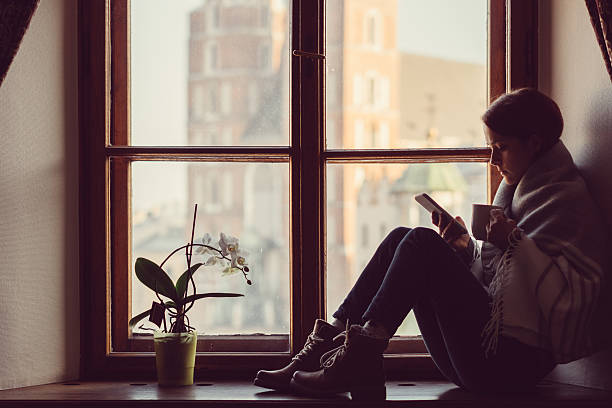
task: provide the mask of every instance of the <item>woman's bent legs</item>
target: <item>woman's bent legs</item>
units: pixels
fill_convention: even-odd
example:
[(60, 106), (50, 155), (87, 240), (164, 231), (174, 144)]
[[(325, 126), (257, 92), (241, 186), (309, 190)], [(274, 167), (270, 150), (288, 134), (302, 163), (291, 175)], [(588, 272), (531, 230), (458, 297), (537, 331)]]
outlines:
[[(507, 338), (500, 338), (498, 353), (487, 358), (481, 345), (481, 332), (490, 317), (490, 300), (486, 291), (452, 249), (434, 230), (425, 228), (397, 228), (383, 241), (334, 317), (360, 323), (371, 320), (381, 323), (390, 334), (394, 333), (409, 312), (414, 308), (418, 323), (427, 346), (434, 360), (444, 375), (459, 385), (478, 390), (495, 390), (533, 385), (552, 365), (546, 353)], [(538, 374), (532, 375), (522, 371), (530, 371)]]
[(366, 322), (362, 320), (363, 315), (373, 299), (386, 276), (389, 267), (398, 246), (401, 241), (411, 229), (403, 227), (399, 227), (392, 230), (380, 244), (369, 262), (364, 269), (351, 290), (332, 317), (345, 321), (348, 319), (351, 323), (358, 324), (362, 324)]
[[(477, 284), (474, 286), (481, 296), (484, 291), (454, 252), (439, 236), (434, 230), (422, 228), (412, 229), (400, 227), (393, 230), (381, 243), (373, 256), (342, 304), (333, 316), (342, 320), (348, 319), (352, 322), (362, 324), (368, 319), (373, 318), (384, 324), (389, 333), (393, 334), (414, 304), (415, 315), (428, 349), (440, 371), (451, 381), (461, 384), (448, 354), (435, 313), (427, 296), (419, 302), (419, 298), (423, 293), (422, 286), (431, 278), (439, 275), (433, 269), (442, 269), (443, 273), (458, 274)], [(455, 285), (459, 296), (471, 299), (472, 297)], [(479, 305), (488, 313), (488, 299)], [(438, 277), (436, 285), (447, 285)], [(388, 302), (389, 297), (396, 297)], [(439, 262), (443, 257), (447, 260)]]
[(412, 229), (400, 227), (393, 230), (381, 243), (349, 293), (333, 316), (341, 320), (349, 319), (353, 323), (362, 324), (369, 320), (374, 320), (383, 324), (390, 334), (394, 333), (412, 308), (422, 299), (429, 299), (428, 293), (439, 289), (440, 293), (452, 292), (448, 296), (473, 298), (470, 292), (475, 290), (477, 299), (484, 308), (483, 313), (488, 314), (488, 295), (454, 251), (433, 229), (419, 228)]

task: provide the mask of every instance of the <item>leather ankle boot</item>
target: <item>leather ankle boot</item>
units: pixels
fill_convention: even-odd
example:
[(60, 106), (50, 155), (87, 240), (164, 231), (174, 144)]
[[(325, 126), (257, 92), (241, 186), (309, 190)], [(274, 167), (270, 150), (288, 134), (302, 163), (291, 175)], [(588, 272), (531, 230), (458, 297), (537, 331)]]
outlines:
[(298, 393), (313, 396), (327, 396), (338, 393), (349, 392), (353, 400), (384, 400), (386, 396), (385, 380), (383, 362), (383, 353), (390, 341), (386, 338), (373, 337), (360, 326), (354, 325), (347, 330), (344, 343), (335, 349), (321, 356), (321, 368), (314, 372), (298, 371), (294, 374), (290, 384), (292, 389)]
[(320, 358), (326, 352), (342, 344), (343, 338), (336, 338), (341, 332), (341, 330), (321, 319), (317, 319), (312, 332), (308, 337), (304, 346), (300, 352), (294, 356), (291, 362), (286, 366), (278, 370), (259, 370), (254, 381), (254, 385), (266, 388), (284, 391), (289, 390), (289, 384), (294, 373), (299, 370), (306, 371), (314, 371), (320, 368)]

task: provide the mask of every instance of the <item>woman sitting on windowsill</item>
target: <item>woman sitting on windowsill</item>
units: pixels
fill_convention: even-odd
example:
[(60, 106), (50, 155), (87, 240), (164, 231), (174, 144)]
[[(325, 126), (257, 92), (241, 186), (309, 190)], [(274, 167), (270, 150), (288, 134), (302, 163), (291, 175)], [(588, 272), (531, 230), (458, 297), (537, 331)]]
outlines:
[(594, 306), (598, 298), (602, 276), (606, 236), (601, 218), (567, 149), (560, 140), (563, 119), (556, 103), (535, 89), (521, 89), (499, 97), (483, 115), (485, 138), (491, 149), (490, 163), (504, 176), (493, 203), (504, 210), (492, 210), (486, 240), (479, 249), (469, 235), (452, 236), (449, 226), (454, 222), (464, 223), (460, 217), (446, 223), (433, 214), (432, 220), (440, 232), (427, 228), (396, 228), (382, 242), (330, 323), (318, 319), (304, 347), (285, 368), (274, 371), (259, 371), (255, 385), (316, 395), (351, 392), (353, 398), (385, 398), (385, 381), (382, 356), (389, 340), (409, 312), (413, 309), (425, 343), (436, 365), (447, 378), (463, 388), (480, 392), (517, 391), (532, 387), (558, 363), (569, 362), (593, 352), (590, 334)]

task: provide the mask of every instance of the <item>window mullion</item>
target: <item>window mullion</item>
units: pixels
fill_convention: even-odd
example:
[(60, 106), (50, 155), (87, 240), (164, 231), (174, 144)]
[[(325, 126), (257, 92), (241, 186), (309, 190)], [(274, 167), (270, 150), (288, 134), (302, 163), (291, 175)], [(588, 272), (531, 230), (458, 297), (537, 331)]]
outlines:
[[(292, 169), (293, 253), (292, 296), (292, 351), (301, 346), (311, 330), (314, 319), (324, 315), (324, 291), (323, 287), (321, 222), (323, 209), (321, 192), (323, 188), (321, 166), (322, 129), (323, 125), (323, 96), (322, 87), (324, 63), (319, 58), (292, 55), (292, 146), (296, 154), (293, 159)], [(292, 5), (292, 48), (310, 53), (323, 54), (323, 1), (293, 0)]]
[[(131, 256), (131, 227), (130, 220), (131, 208), (130, 161), (123, 159), (109, 159), (109, 208), (111, 241), (110, 246), (110, 263), (111, 293), (108, 297), (111, 317), (111, 344), (110, 351), (127, 349), (129, 341), (128, 316), (132, 315), (131, 304), (130, 260)], [(129, 25), (130, 17), (130, 1), (110, 1), (111, 13), (110, 39), (111, 45), (111, 76), (110, 133), (108, 138), (110, 144), (127, 146), (130, 142), (130, 69), (129, 65), (130, 45)]]
[[(507, 0), (489, 0), (488, 27), (488, 84), (487, 88), (488, 92), (487, 99), (488, 103), (490, 103), (506, 91), (506, 61), (507, 57), (506, 46), (507, 29), (506, 22), (506, 4)], [(497, 171), (490, 165), (488, 165), (488, 183), (487, 187), (488, 201), (490, 204), (501, 181), (501, 177)]]

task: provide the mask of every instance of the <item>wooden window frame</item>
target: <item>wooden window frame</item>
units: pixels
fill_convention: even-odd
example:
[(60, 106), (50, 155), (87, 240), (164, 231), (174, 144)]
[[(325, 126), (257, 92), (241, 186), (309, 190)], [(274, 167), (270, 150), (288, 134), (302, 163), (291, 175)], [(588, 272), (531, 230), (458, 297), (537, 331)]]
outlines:
[[(288, 162), (291, 170), (291, 225), (292, 229), (291, 282), (291, 328), (289, 336), (242, 337), (237, 340), (231, 336), (198, 340), (221, 351), (216, 353), (198, 353), (196, 363), (197, 375), (251, 375), (255, 369), (277, 367), (289, 361), (310, 333), (314, 319), (325, 316), (325, 168), (327, 163), (362, 163), (382, 161), (394, 163), (449, 161), (487, 162), (489, 155), (488, 148), (451, 149), (355, 150), (324, 149), (325, 86), (323, 60), (294, 53), (291, 57), (291, 145), (286, 147), (148, 147), (128, 146), (129, 94), (129, 72), (116, 61), (128, 61), (128, 0), (79, 0), (78, 8), (79, 60), (80, 202), (79, 206), (81, 327), (81, 376), (85, 379), (134, 378), (155, 376), (154, 360), (148, 344), (137, 338), (128, 341), (125, 293), (129, 293), (129, 216), (129, 160), (195, 160)], [(508, 90), (524, 86), (537, 86), (537, 3), (520, 0), (489, 0), (488, 101)], [(292, 49), (325, 55), (324, 17), (325, 0), (292, 0)], [(392, 341), (384, 362), (389, 372), (423, 378), (436, 377), (437, 372), (420, 339), (401, 338)], [(490, 201), (500, 182), (500, 176), (488, 165), (488, 196)], [(265, 352), (288, 340), (290, 352)], [(305, 237), (316, 244), (307, 246)]]

